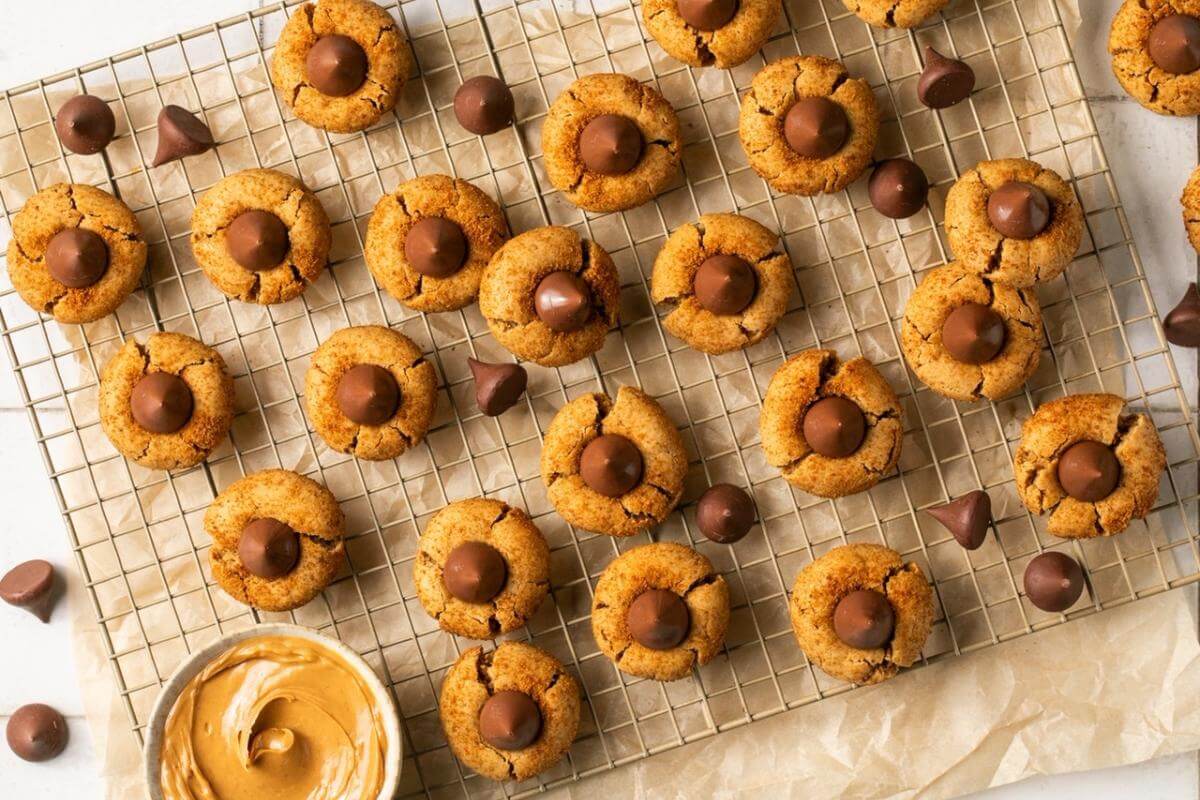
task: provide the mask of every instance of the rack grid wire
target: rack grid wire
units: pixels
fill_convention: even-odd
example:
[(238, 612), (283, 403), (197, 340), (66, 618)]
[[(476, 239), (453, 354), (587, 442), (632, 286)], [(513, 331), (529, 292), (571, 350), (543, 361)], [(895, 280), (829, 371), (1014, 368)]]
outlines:
[[(295, 1), (288, 0), (0, 94), (0, 242), (11, 237), (11, 217), (37, 189), (59, 181), (93, 183), (117, 194), (137, 213), (151, 248), (146, 280), (116, 314), (85, 326), (60, 326), (29, 309), (0, 277), (0, 332), (70, 535), (130, 723), (140, 738), (159, 687), (190, 650), (260, 620), (290, 620), (327, 631), (361, 652), (394, 689), (405, 732), (403, 795), (521, 797), (853, 688), (814, 670), (793, 641), (786, 594), (798, 569), (838, 544), (881, 541), (918, 563), (933, 581), (939, 610), (923, 661), (968, 652), (1199, 579), (1196, 433), (1054, 0), (959, 0), (915, 30), (871, 30), (835, 0), (786, 0), (784, 18), (759, 56), (731, 71), (689, 69), (665, 55), (641, 27), (639, 5), (625, 0), (551, 4), (550, 0), (394, 1), (387, 7), (411, 42), (418, 66), (395, 113), (363, 133), (333, 136), (300, 123), (276, 97), (266, 71), (274, 41)], [(377, 288), (361, 258), (365, 225), (376, 200), (409, 176), (439, 172), (473, 181), (501, 203), (515, 233), (549, 223), (573, 226), (612, 253), (621, 274), (621, 324), (592, 359), (556, 370), (534, 368), (524, 403), (496, 419), (476, 412), (466, 358), (505, 359), (476, 309), (430, 316), (409, 311)], [(554, 652), (579, 677), (586, 694), (580, 734), (567, 759), (534, 780), (499, 785), (469, 773), (450, 754), (436, 714), (440, 677), (470, 642), (442, 633), (417, 603), (410, 569), (422, 523), (448, 502), (482, 493), (528, 508), (552, 547), (551, 598), (517, 636)], [(939, 220), (944, 196), (957, 174), (982, 158), (1031, 157), (1067, 176), (1085, 207), (1085, 243), (1067, 273), (1038, 289), (1046, 322), (1042, 365), (1019, 395), (996, 403), (958, 404), (928, 391), (906, 369), (898, 347), (897, 326), (919, 273), (950, 259)], [(739, 95), (762, 64), (793, 53), (829, 55), (872, 84), (885, 118), (876, 155), (912, 157), (931, 178), (930, 209), (894, 222), (871, 209), (862, 179), (843, 192), (812, 198), (773, 194), (747, 164), (736, 135)], [(1116, 538), (1059, 541), (1023, 509), (1014, 491), (1010, 464), (1023, 421), (1038, 403), (1070, 392), (1112, 390), (1154, 417), (1170, 462), (1153, 513)], [(548, 504), (537, 467), (542, 436), (556, 409), (576, 395), (638, 384), (664, 405), (684, 435), (691, 461), (683, 509), (650, 534), (621, 541), (569, 528)], [(793, 491), (761, 456), (756, 425), (766, 383), (788, 355), (815, 345), (872, 359), (902, 397), (905, 433), (899, 471), (865, 493), (830, 501)], [(293, 468), (328, 484), (347, 511), (347, 567), (318, 600), (287, 615), (256, 613), (226, 597), (211, 580), (202, 516), (215, 493), (245, 473), (268, 467)], [(623, 214), (584, 215), (550, 187), (543, 169), (539, 131), (550, 101), (578, 75), (620, 71), (654, 83), (679, 112), (684, 136), (683, 176), (655, 202)], [(669, 231), (703, 213), (736, 210), (780, 232), (797, 277), (787, 313), (771, 338), (741, 352), (707, 357), (663, 333), (647, 290), (652, 260)], [(729, 637), (720, 656), (685, 680), (664, 684), (624, 677), (595, 647), (588, 622), (594, 581), (613, 556), (650, 538), (688, 542), (710, 557), (731, 585)], [(172, 473), (141, 469), (118, 455), (99, 429), (96, 399), (98, 369), (126, 338), (157, 330), (186, 332), (219, 349), (234, 374), (238, 412), (230, 439), (201, 466)], [(229, 301), (207, 282), (189, 253), (188, 226), (196, 198), (224, 175), (262, 165), (298, 174), (321, 198), (335, 229), (329, 271), (298, 300), (269, 308)], [(439, 412), (425, 443), (395, 461), (364, 463), (327, 449), (305, 421), (300, 392), (311, 352), (332, 330), (367, 322), (390, 325), (417, 341), (439, 370)], [(451, 97), (464, 76), (500, 73), (517, 95), (517, 126), (483, 140), (465, 133), (452, 118)], [(1027, 602), (1019, 579), (1026, 561), (1048, 548), (1069, 551), (1085, 565), (1089, 592), (1067, 614), (1047, 614)], [(761, 522), (735, 547), (710, 544), (694, 527), (694, 500), (716, 480), (751, 487)], [(101, 156), (68, 155), (52, 133), (53, 110), (83, 89), (111, 102), (120, 135)], [(979, 78), (972, 100), (936, 113), (914, 100), (921, 51), (927, 43), (969, 62)], [(156, 111), (168, 102), (200, 111), (220, 144), (208, 154), (150, 169)], [(920, 509), (981, 486), (992, 496), (995, 524), (985, 547), (968, 553)]]

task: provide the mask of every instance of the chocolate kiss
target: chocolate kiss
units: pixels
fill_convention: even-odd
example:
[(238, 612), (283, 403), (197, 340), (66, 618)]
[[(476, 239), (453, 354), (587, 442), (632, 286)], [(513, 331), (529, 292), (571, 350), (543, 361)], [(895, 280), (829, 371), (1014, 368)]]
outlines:
[(953, 536), (957, 542), (967, 550), (974, 550), (980, 547), (985, 540), (991, 517), (991, 505), (990, 496), (983, 490), (975, 490), (946, 504), (926, 509), (928, 513), (942, 524)]
[(158, 143), (155, 157), (152, 166), (156, 167), (171, 160), (202, 153), (214, 147), (214, 142), (211, 132), (206, 124), (188, 110), (176, 105), (168, 105), (161, 110), (157, 118)]
[(468, 358), (468, 364), (476, 384), (475, 396), (478, 407), (486, 416), (497, 416), (513, 406), (525, 391), (528, 379), (526, 370), (517, 363), (490, 363)]
[(1197, 288), (1197, 284), (1192, 282), (1180, 301), (1166, 316), (1163, 322), (1164, 334), (1169, 342), (1178, 346), (1193, 348), (1200, 347), (1200, 293)]

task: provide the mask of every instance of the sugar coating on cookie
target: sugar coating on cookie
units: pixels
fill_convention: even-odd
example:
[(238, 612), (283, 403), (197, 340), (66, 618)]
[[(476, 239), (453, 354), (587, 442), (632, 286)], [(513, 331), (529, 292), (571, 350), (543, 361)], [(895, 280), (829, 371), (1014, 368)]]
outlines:
[(949, 0), (842, 0), (847, 9), (873, 26), (883, 28), (911, 28), (918, 25), (939, 11), (948, 4)]
[(1167, 63), (1168, 69), (1156, 62), (1149, 42), (1156, 25), (1168, 17), (1200, 18), (1200, 5), (1192, 0), (1125, 0), (1113, 17), (1108, 38), (1108, 51), (1112, 59), (1112, 71), (1127, 93), (1145, 107), (1160, 114), (1192, 116), (1200, 113), (1200, 71), (1194, 68), (1185, 72), (1175, 72), (1178, 67)]
[(734, 15), (714, 30), (703, 30), (688, 23), (680, 12), (677, 0), (645, 0), (642, 5), (643, 22), (648, 32), (669, 55), (686, 64), (696, 67), (715, 66), (721, 69), (729, 69), (745, 62), (763, 47), (782, 14), (782, 0), (741, 0), (735, 3)]

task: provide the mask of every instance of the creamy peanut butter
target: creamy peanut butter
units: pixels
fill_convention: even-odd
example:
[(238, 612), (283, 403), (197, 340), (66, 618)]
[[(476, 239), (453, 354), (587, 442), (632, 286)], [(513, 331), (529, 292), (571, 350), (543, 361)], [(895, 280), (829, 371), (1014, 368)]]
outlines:
[(371, 689), (354, 668), (332, 650), (300, 637), (273, 635), (245, 639), (219, 655), (186, 685), (172, 708), (165, 727), (160, 767), (161, 792), (166, 800), (375, 800), (383, 786), (388, 742), (383, 717)]

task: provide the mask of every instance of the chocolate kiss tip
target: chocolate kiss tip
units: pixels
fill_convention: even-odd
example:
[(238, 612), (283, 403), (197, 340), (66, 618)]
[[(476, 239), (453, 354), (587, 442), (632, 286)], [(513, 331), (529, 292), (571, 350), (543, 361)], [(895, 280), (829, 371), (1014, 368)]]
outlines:
[(1180, 301), (1166, 316), (1163, 321), (1164, 334), (1168, 342), (1177, 346), (1193, 348), (1200, 347), (1200, 292), (1197, 288), (1197, 284), (1193, 282), (1189, 286)]

